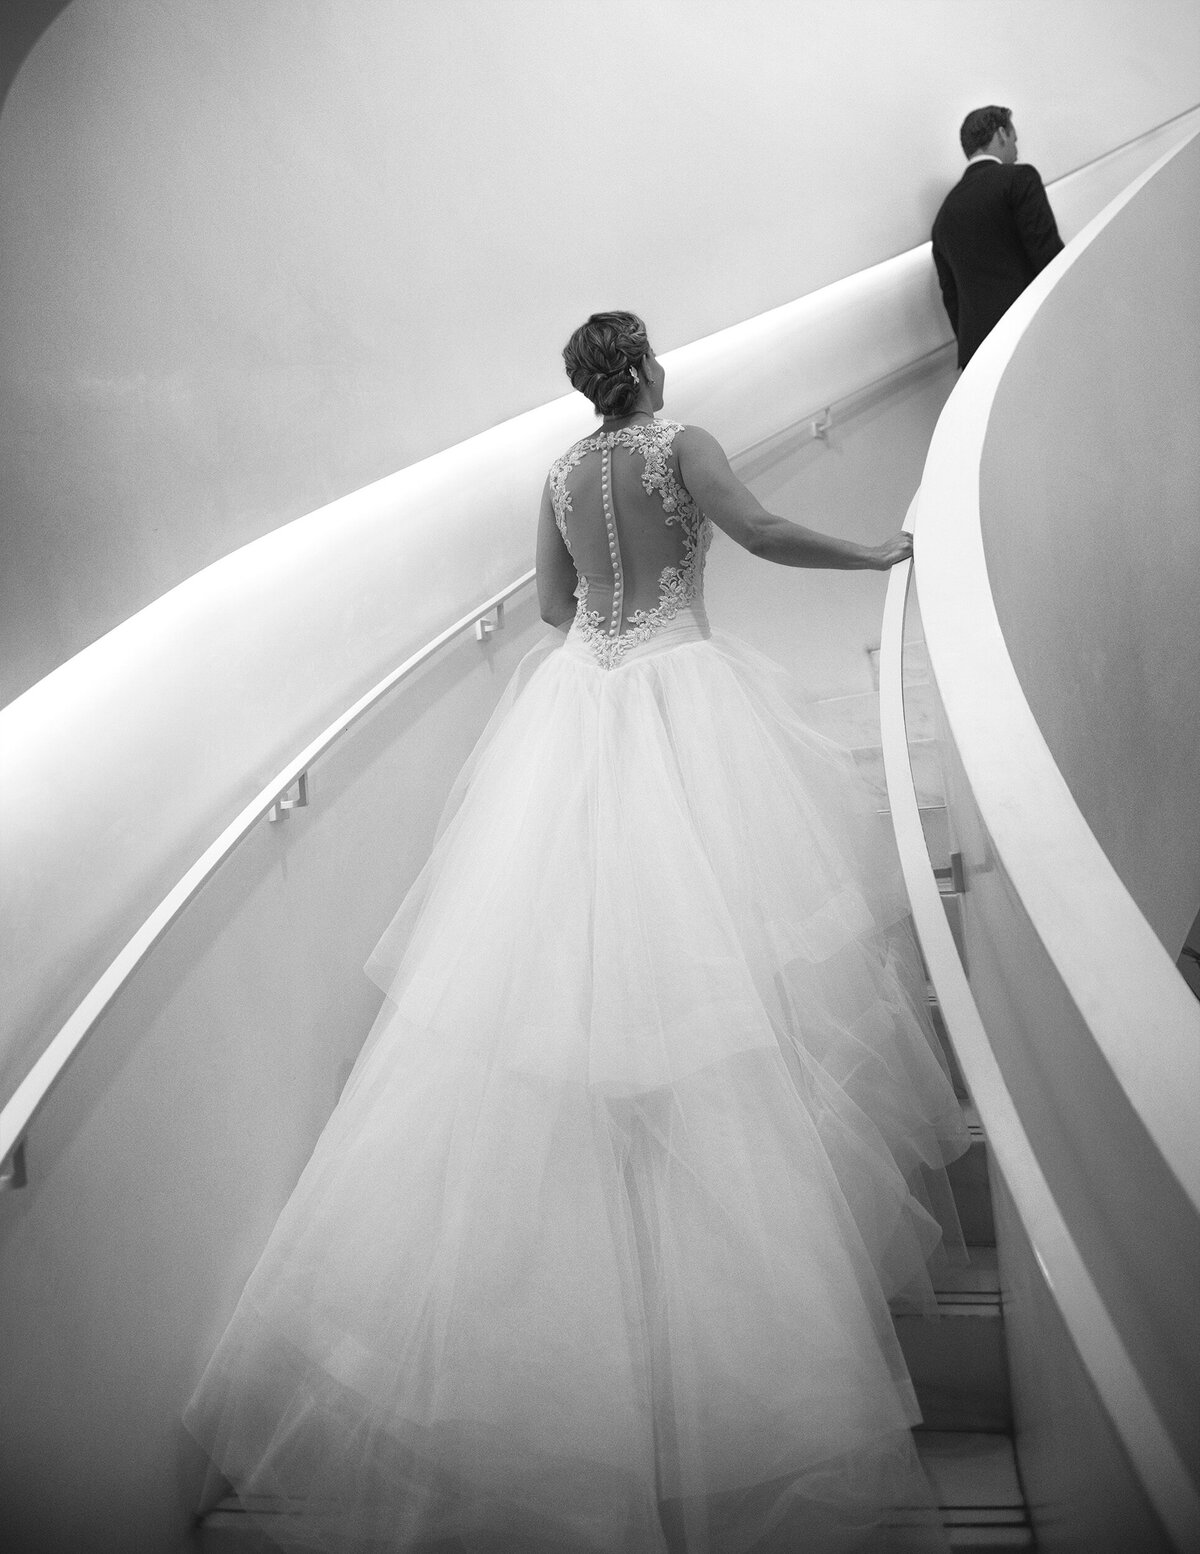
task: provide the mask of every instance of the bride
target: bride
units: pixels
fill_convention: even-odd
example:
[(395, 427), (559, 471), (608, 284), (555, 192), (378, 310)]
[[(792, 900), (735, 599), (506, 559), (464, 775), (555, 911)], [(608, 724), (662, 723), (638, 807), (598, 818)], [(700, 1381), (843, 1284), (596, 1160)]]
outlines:
[(887, 1303), (929, 1304), (927, 1260), (954, 1219), (942, 1167), (965, 1147), (960, 1112), (921, 1011), (920, 974), (884, 833), (847, 754), (803, 723), (780, 670), (740, 643), (709, 631), (701, 580), (712, 523), (760, 557), (789, 566), (885, 569), (910, 553), (906, 535), (874, 547), (828, 537), (764, 512), (706, 431), (659, 418), (665, 375), (636, 316), (593, 314), (564, 348), (568, 376), (604, 419), (551, 466), (537, 536), (538, 591), (544, 619), (565, 631), (526, 658), (458, 782), (432, 854), (367, 965), (386, 998), (345, 1090), (275, 1229), (186, 1414), (189, 1427), (282, 1547), (352, 1553), (431, 1549), (512, 1554), (890, 1550), (944, 1547), (909, 1434), (919, 1415)]

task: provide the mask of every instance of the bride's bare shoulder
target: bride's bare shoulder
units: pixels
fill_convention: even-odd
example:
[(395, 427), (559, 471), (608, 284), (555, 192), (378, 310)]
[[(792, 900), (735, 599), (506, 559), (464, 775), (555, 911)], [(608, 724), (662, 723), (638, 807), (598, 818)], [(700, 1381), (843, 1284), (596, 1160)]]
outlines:
[(694, 461), (699, 460), (707, 462), (715, 458), (723, 461), (725, 457), (723, 450), (714, 436), (703, 427), (693, 424), (682, 424), (674, 440), (674, 450), (678, 456), (682, 456)]

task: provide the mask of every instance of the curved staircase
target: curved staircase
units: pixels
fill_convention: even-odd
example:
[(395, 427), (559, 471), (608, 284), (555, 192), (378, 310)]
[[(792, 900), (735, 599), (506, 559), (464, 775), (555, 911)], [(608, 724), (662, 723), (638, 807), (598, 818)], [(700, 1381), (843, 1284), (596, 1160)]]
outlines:
[[(987, 1143), (929, 988), (929, 1010), (965, 1114), (971, 1142), (967, 1152), (949, 1166), (948, 1173), (969, 1254), (968, 1263), (935, 1265), (936, 1318), (897, 1310), (893, 1318), (924, 1416), (915, 1434), (919, 1455), (931, 1482), (953, 1552), (1032, 1549), (1035, 1545), (1014, 1455), (1012, 1407), (1004, 1339), (1003, 1295), (988, 1170)], [(886, 806), (879, 749), (877, 695), (868, 693), (816, 703), (813, 721), (854, 750), (858, 766), (878, 790), (882, 807)], [(278, 1511), (261, 1500), (246, 1506), (230, 1495), (199, 1521), (195, 1554), (268, 1554), (276, 1547), (262, 1529)], [(948, 887), (952, 882), (932, 717), (919, 724), (914, 764), (921, 780), (922, 815), (935, 864)], [(925, 678), (919, 645), (912, 645), (907, 693), (919, 707)], [(948, 888), (943, 898), (953, 925), (958, 901)]]

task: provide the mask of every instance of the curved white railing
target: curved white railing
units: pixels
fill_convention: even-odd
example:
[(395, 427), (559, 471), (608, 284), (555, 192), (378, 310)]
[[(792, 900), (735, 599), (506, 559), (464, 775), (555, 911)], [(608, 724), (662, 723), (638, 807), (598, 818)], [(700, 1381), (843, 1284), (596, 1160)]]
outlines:
[(1178, 151), (1173, 151), (1132, 184), (1012, 306), (972, 362), (970, 392), (964, 379), (943, 412), (932, 443), (920, 496), (922, 615), (930, 658), (958, 751), (988, 826), (991, 842), (1042, 937), (1057, 970), (1128, 1097), (1194, 1205), (1200, 1208), (1200, 1152), (1196, 1148), (1194, 1099), (1200, 1092), (1200, 1011), (1167, 954), (1082, 816), (1033, 716), (1009, 654), (993, 601), (980, 512), (979, 471), (993, 398), (1018, 340), (1071, 261)]
[[(87, 973), (87, 955), (62, 940), (61, 903), (51, 892), (26, 921), (30, 997), (52, 975), (65, 990), (75, 981), (84, 987), (0, 1113), (0, 1172), (20, 1180), (19, 1146), (30, 1122), (87, 1034), (137, 964), (217, 865), (321, 752), (433, 651), (528, 583), (526, 573), (380, 677), (388, 643), (406, 640), (387, 585), (418, 570), (436, 553), (438, 582), (420, 601), (420, 619), (435, 616), (472, 508), (490, 507), (496, 528), (482, 554), (475, 544), (468, 577), (495, 576), (498, 556), (523, 554), (527, 521), (548, 455), (573, 435), (580, 412), (572, 398), (530, 413), (272, 534), (221, 562), (114, 631), (3, 711), (17, 765), (7, 802), (41, 804), (40, 824), (84, 897), (93, 888), (139, 897), (148, 881), (128, 863), (124, 839), (169, 782), (176, 810), (206, 777), (205, 811), (235, 813), (187, 870), (159, 895), (141, 923)], [(811, 296), (669, 354), (673, 412), (711, 426), (737, 459), (784, 435), (823, 436), (833, 414), (865, 394), (942, 365), (949, 345), (924, 245)], [(129, 749), (95, 751), (86, 764), (62, 741), (74, 715), (98, 716), (131, 728)], [(1055, 183), (1055, 201), (1086, 201), (1087, 186), (1119, 175), (1124, 147)], [(276, 773), (248, 798), (238, 795), (228, 756), (254, 730), (253, 761)], [(259, 731), (259, 701), (266, 697), (278, 728), (300, 734), (301, 753), (277, 769)], [(267, 651), (241, 625), (271, 588), (286, 599)], [(219, 676), (227, 697), (194, 704), (183, 738), (167, 714), (172, 700), (188, 699), (205, 677)], [(311, 708), (337, 696), (337, 685), (375, 684), (314, 736)], [(32, 854), (19, 860), (30, 888), (54, 865)], [(194, 771), (197, 742), (221, 757)], [(181, 664), (178, 686), (164, 682), (162, 662)], [(402, 557), (396, 533), (400, 514), (411, 523)], [(291, 672), (287, 648), (296, 641), (304, 673)], [(1175, 120), (1130, 146), (1178, 132)], [(453, 513), (438, 513), (436, 502), (452, 492)], [(28, 1007), (7, 1018), (30, 1020)]]
[[(17, 820), (0, 830), (0, 926), (9, 954), (0, 973), (0, 1102), (6, 1101), (77, 1006), (195, 860), (338, 714), (463, 612), (464, 600), (494, 596), (528, 567), (533, 521), (549, 461), (593, 423), (586, 401), (574, 394), (526, 413), (273, 532), (205, 569), (97, 641), (0, 712), (0, 808)], [(927, 356), (935, 364), (949, 333), (927, 265), (919, 254), (906, 254), (760, 318), (666, 354), (673, 414), (711, 426), (734, 458), (809, 421), (823, 426), (823, 410)]]
[(1180, 1549), (1200, 1547), (1200, 1501), (1186, 1468), (1106, 1308), (1045, 1177), (999, 1067), (956, 948), (926, 844), (908, 750), (903, 693), (903, 636), (912, 562), (894, 568), (887, 589), (880, 650), (880, 727), (886, 780), (897, 847), (915, 925), (939, 1007), (996, 1164), (1006, 1182), (1038, 1262), (1081, 1359), (1156, 1512)]
[[(502, 611), (503, 605), (533, 582), (536, 573), (531, 569), (461, 618), (400, 664), (329, 725), (260, 790), (185, 873), (115, 957), (61, 1027), (0, 1113), (0, 1188), (24, 1185), (25, 1175), (22, 1143), (27, 1129), (85, 1039), (131, 975), (183, 909), (259, 820), (276, 810), (303, 806), (307, 801), (306, 779), (309, 768), (364, 716), (458, 635)], [(286, 798), (292, 788), (302, 784), (300, 801)]]
[[(970, 794), (972, 846), (964, 878), (983, 935), (991, 929), (1000, 902), (1015, 901), (1013, 922), (1028, 923), (1063, 1002), (1046, 1006), (1029, 1042), (1011, 1044), (1003, 1023), (1023, 1018), (1006, 991), (1034, 975), (1028, 941), (1005, 974), (1003, 946), (992, 940), (990, 968), (971, 970), (981, 997), (976, 999), (944, 915), (919, 819), (904, 724), (901, 652), (911, 566), (898, 567), (889, 581), (880, 664), (880, 721), (888, 789), (902, 866), (931, 980), (989, 1144), (1074, 1347), (1155, 1513), (1179, 1550), (1200, 1547), (1200, 1491), (1180, 1447), (1180, 1382), (1146, 1359), (1146, 1325), (1165, 1316), (1108, 1258), (1117, 1242), (1097, 1240), (1096, 1224), (1119, 1238), (1125, 1204), (1089, 1203), (1069, 1174), (1052, 1177), (1049, 1154), (1079, 1141), (1032, 1134), (1024, 1110), (1046, 1079), (1036, 1060), (1060, 1049), (1079, 1058), (1094, 1051), (1119, 1086), (1122, 1136), (1140, 1140), (1137, 1169), (1177, 1206), (1168, 1222), (1163, 1201), (1146, 1201), (1150, 1222), (1189, 1226), (1193, 1242), (1200, 1209), (1200, 1154), (1195, 1147), (1195, 1098), (1200, 1092), (1200, 1012), (1168, 955), (1087, 824), (1034, 718), (1009, 653), (993, 599), (980, 505), (981, 461), (997, 392), (1027, 326), (1088, 248), (1177, 154), (1194, 159), (1195, 146), (1170, 151), (1112, 202), (1011, 308), (975, 358), (939, 419), (914, 512), (923, 630), (952, 753), (967, 787), (948, 801)], [(1085, 1093), (1073, 1096), (1075, 1114), (1054, 1112), (1054, 1134), (1065, 1124), (1100, 1131), (1097, 1150), (1119, 1148)], [(1181, 1279), (1173, 1269), (1188, 1252), (1163, 1229), (1159, 1267), (1137, 1269), (1140, 1279)], [(1036, 563), (1023, 548), (1010, 573), (1018, 578)], [(980, 1007), (996, 1013), (996, 1027), (986, 1031)]]
[[(295, 786), (305, 782), (309, 768), (359, 721), (453, 639), (477, 624), (482, 632), (489, 618), (535, 581), (532, 568), (445, 629), (387, 674), (314, 738), (248, 802), (156, 906), (88, 990), (0, 1111), (0, 1189), (25, 1185), (23, 1141), (29, 1127), (86, 1038), (132, 974), (185, 907), (258, 821), (277, 808), (303, 807), (307, 803), (306, 786), (299, 801), (285, 797)], [(792, 440), (819, 439), (864, 396), (895, 388), (946, 363), (950, 344), (939, 346), (892, 372), (801, 416)], [(738, 457), (747, 457), (778, 436), (778, 431), (747, 446)]]

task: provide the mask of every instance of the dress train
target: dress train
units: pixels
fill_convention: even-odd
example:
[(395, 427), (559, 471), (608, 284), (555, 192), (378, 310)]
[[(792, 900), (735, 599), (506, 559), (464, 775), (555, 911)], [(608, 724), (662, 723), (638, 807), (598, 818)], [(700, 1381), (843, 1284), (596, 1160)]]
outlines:
[(527, 658), (459, 780), (432, 855), (367, 966), (386, 998), (342, 1097), (274, 1231), (187, 1413), (187, 1423), (249, 1504), (270, 1499), (269, 1529), (290, 1548), (360, 1554), (415, 1550), (729, 1554), (944, 1548), (909, 1434), (919, 1415), (887, 1303), (932, 1304), (926, 1259), (957, 1232), (943, 1166), (965, 1147), (961, 1115), (923, 1012), (920, 973), (887, 837), (847, 753), (812, 731), (789, 700), (781, 672), (744, 645), (710, 634), (694, 609), (610, 670), (598, 666), (576, 634)]

